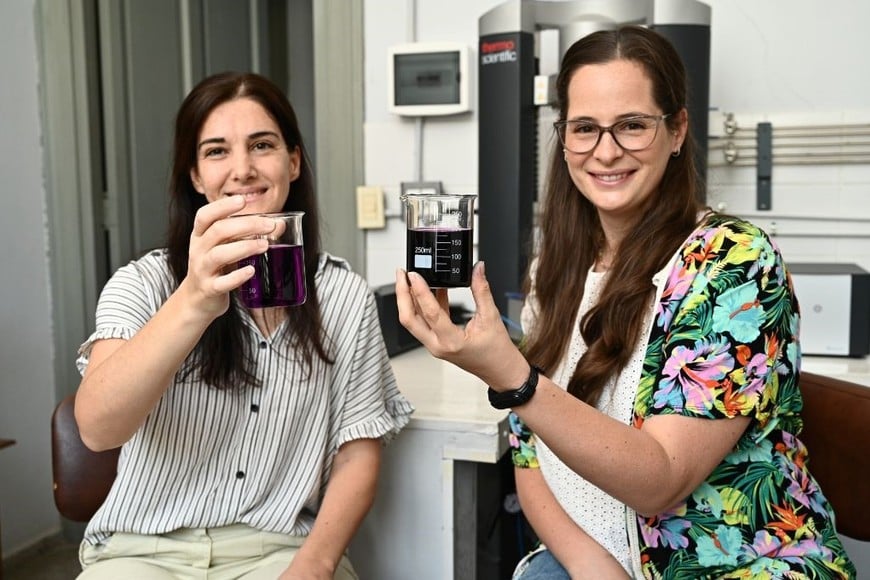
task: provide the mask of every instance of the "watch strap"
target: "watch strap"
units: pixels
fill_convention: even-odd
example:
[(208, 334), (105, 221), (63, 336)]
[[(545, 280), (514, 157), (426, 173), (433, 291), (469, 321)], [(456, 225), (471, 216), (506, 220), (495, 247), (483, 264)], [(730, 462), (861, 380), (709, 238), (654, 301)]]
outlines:
[(487, 392), (489, 401), (492, 406), (497, 409), (507, 409), (519, 406), (529, 401), (532, 397), (536, 390), (541, 369), (535, 366), (531, 366), (527, 380), (517, 389), (499, 392), (494, 390), (490, 387)]

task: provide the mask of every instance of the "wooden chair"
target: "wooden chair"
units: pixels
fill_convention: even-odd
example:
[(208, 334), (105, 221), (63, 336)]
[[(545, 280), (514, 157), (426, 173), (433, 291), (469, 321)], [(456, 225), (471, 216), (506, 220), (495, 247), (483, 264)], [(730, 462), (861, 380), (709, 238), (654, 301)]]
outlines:
[(815, 477), (835, 511), (838, 532), (855, 540), (870, 541), (870, 464), (866, 457), (870, 444), (870, 387), (803, 371), (800, 376), (800, 387), (804, 404), (802, 413), (804, 428), (799, 437), (809, 449), (808, 466), (811, 474)]
[(115, 478), (117, 471), (117, 464), (120, 448), (99, 452), (90, 451), (82, 442), (74, 415), (74, 405), (75, 395), (71, 394), (61, 401), (56, 408), (51, 418), (53, 486), (55, 503), (61, 515), (70, 520), (80, 522), (87, 522), (103, 503)]

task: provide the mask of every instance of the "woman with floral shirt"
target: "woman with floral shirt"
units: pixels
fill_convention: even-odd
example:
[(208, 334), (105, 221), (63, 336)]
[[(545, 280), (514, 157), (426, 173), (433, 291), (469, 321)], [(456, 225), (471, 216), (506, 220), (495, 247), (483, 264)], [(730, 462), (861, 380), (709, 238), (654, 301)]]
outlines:
[(512, 344), (490, 295), (482, 262), (476, 266), (472, 282), (477, 314), (463, 329), (450, 323), (445, 290), (432, 295), (419, 275), (397, 273), (400, 320), (434, 354), (475, 374), (488, 384), (490, 401), (499, 408), (509, 407), (517, 485), (523, 511), (543, 544), (514, 573), (523, 580), (578, 578), (850, 578), (856, 573), (837, 536), (832, 509), (807, 469), (807, 452), (800, 440), (798, 306), (781, 254), (764, 232), (747, 222), (708, 211), (697, 201), (702, 189), (694, 167), (695, 146), (689, 133), (685, 70), (673, 46), (655, 32), (634, 26), (588, 34), (566, 51), (557, 84), (560, 119), (555, 125), (562, 149), (553, 153), (537, 251), (530, 267), (523, 316), (524, 339), (521, 350)]

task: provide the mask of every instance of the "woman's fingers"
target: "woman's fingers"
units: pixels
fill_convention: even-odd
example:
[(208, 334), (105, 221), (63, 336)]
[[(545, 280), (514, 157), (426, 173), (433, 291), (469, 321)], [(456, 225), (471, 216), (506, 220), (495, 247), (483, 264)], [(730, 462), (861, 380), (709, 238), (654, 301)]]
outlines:
[(436, 295), (432, 292), (425, 280), (417, 272), (410, 272), (407, 276), (410, 283), (411, 293), (415, 300), (418, 311), (430, 329), (440, 333), (448, 332), (454, 329), (449, 313), (449, 307), (446, 290), (442, 289), (436, 290)]
[(472, 274), (471, 285), (471, 290), (478, 316), (486, 320), (494, 318), (501, 319), (501, 316), (494, 301), (488, 281), (485, 274), (485, 265), (483, 261), (479, 261), (474, 267)]
[(451, 339), (458, 330), (451, 322), (447, 307), (446, 292), (442, 290), (437, 296), (432, 293), (424, 279), (418, 274), (413, 272), (407, 273), (399, 268), (396, 275), (396, 292), (400, 323), (429, 349), (434, 354), (438, 356), (443, 353), (445, 342)]
[(216, 268), (222, 271), (235, 269), (240, 260), (263, 253), (268, 249), (269, 245), (268, 240), (261, 238), (251, 238), (227, 242), (216, 246), (211, 249), (209, 253), (209, 258)]
[(397, 269), (396, 274), (396, 296), (399, 319), (400, 323), (419, 340), (425, 344), (424, 334), (428, 332), (428, 327), (420, 314), (420, 308), (412, 292), (407, 273), (401, 269)]
[(192, 236), (203, 236), (215, 222), (230, 216), (238, 212), (244, 208), (245, 204), (245, 200), (243, 196), (228, 196), (203, 205), (196, 213), (193, 227)]
[(443, 288), (439, 288), (435, 290), (435, 296), (441, 310), (448, 313), (450, 312), (448, 293), (447, 289)]
[(254, 276), (255, 271), (253, 266), (247, 265), (240, 268), (233, 269), (222, 275), (215, 277), (213, 287), (215, 292), (219, 294), (229, 293), (239, 287), (245, 282)]

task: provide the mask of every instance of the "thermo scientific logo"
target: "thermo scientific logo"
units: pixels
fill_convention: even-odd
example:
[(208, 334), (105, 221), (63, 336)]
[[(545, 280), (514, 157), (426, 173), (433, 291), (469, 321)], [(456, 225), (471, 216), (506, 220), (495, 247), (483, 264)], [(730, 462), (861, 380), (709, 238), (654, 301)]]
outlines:
[(482, 43), (481, 48), (481, 64), (486, 65), (507, 62), (513, 62), (517, 60), (517, 52), (515, 48), (515, 42), (512, 40), (502, 40), (504, 41), (486, 42)]

